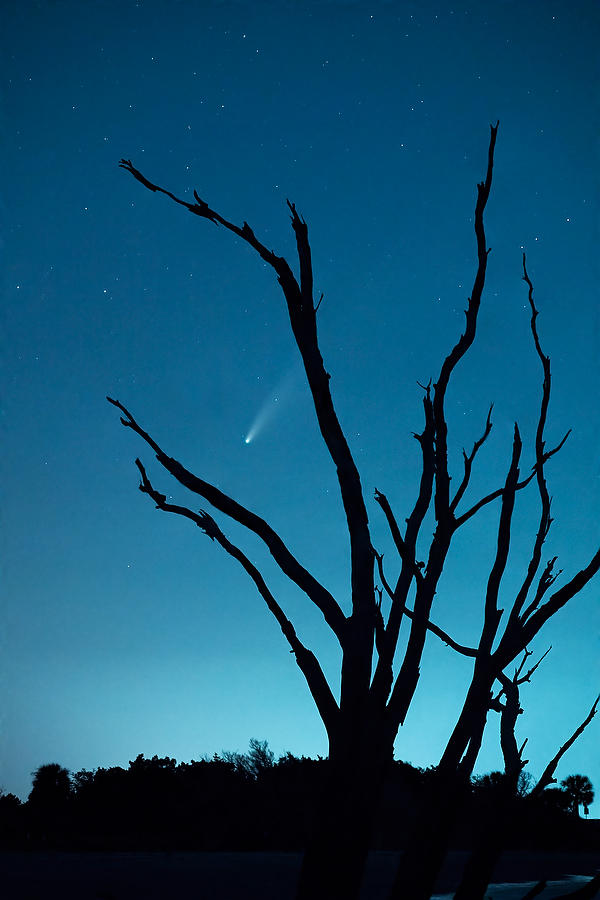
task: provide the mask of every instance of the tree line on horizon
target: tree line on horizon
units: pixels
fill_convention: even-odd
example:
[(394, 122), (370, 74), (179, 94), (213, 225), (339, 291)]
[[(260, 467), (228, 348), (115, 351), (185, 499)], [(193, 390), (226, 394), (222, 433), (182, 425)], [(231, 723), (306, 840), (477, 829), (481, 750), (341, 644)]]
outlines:
[[(4, 847), (36, 847), (69, 849), (302, 850), (309, 839), (318, 798), (328, 775), (329, 760), (287, 753), (276, 760), (266, 741), (251, 739), (248, 753), (224, 752), (203, 759), (177, 763), (176, 758), (138, 755), (129, 765), (71, 772), (57, 763), (44, 764), (33, 772), (33, 787), (25, 804), (12, 794), (0, 793), (0, 838)], [(527, 796), (532, 777), (524, 771), (511, 807), (511, 849), (596, 846), (599, 837), (596, 822), (584, 822), (580, 816), (580, 807), (586, 816), (595, 792), (586, 775), (571, 775), (555, 787), (548, 787), (538, 797)], [(420, 768), (403, 761), (394, 761), (383, 795), (373, 842), (374, 849), (397, 849), (402, 847), (420, 813), (428, 809), (434, 817), (442, 785), (435, 767)], [(471, 777), (468, 800), (453, 832), (452, 843), (457, 848), (474, 847), (477, 835), (495, 820), (498, 799), (504, 797), (504, 772), (495, 772)]]

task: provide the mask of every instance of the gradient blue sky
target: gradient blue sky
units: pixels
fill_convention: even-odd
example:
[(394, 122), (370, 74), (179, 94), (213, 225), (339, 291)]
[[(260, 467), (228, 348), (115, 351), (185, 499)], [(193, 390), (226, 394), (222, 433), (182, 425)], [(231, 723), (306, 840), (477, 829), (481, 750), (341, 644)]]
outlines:
[[(495, 425), (473, 480), (472, 497), (499, 485), (508, 464), (513, 420), (518, 419), (525, 442), (524, 466), (530, 464), (541, 376), (531, 340), (520, 256), (525, 247), (536, 291), (541, 339), (553, 362), (554, 386), (548, 440), (554, 443), (570, 425), (574, 435), (548, 469), (555, 521), (547, 547), (568, 575), (583, 566), (598, 546), (599, 464), (598, 164), (600, 7), (595, 2), (149, 2), (5, 2), (0, 40), (4, 323), (2, 740), (0, 786), (25, 798), (33, 768), (54, 760), (72, 769), (125, 764), (139, 753), (189, 759), (226, 748), (244, 750), (250, 737), (267, 738), (275, 753), (326, 754), (325, 734), (287, 644), (244, 572), (189, 523), (158, 512), (138, 490), (134, 456), (141, 455), (158, 489), (188, 500), (103, 399), (109, 393), (124, 402), (170, 454), (266, 517), (347, 609), (347, 542), (334, 470), (320, 441), (278, 287), (270, 270), (233, 236), (146, 191), (116, 165), (128, 156), (148, 177), (185, 196), (193, 189), (235, 223), (247, 219), (268, 246), (293, 258), (294, 243), (284, 198), (294, 199), (310, 226), (317, 291), (326, 294), (319, 313), (321, 345), (340, 417), (359, 465), (377, 546), (394, 559), (380, 513), (371, 499), (374, 486), (386, 492), (401, 519), (415, 497), (419, 457), (411, 432), (421, 429), (421, 383), (431, 378), (460, 331), (474, 271), (473, 212), (476, 182), (484, 173), (490, 121), (500, 120), (494, 184), (486, 218), (491, 254), (477, 345), (457, 373), (448, 401), (454, 471), (460, 472), (460, 449), (479, 435), (492, 399)], [(519, 737), (528, 737), (529, 769), (536, 774), (587, 712), (600, 687), (598, 582), (572, 601), (530, 649), (554, 648), (524, 693)], [(396, 743), (397, 756), (423, 766), (438, 761), (469, 675), (469, 663), (431, 639), (413, 709)], [(438, 594), (435, 618), (463, 643), (474, 639), (481, 621), (482, 591), (493, 554), (497, 509), (490, 509), (458, 537)], [(217, 516), (226, 533), (247, 550), (335, 684), (339, 659), (326, 627), (302, 595), (280, 576), (257, 541)], [(527, 560), (537, 513), (534, 492), (520, 502), (503, 599), (506, 604)], [(557, 776), (584, 771), (600, 790), (597, 721), (562, 763)], [(492, 718), (477, 770), (499, 767), (497, 724)], [(243, 442), (257, 414), (274, 409), (250, 445)]]

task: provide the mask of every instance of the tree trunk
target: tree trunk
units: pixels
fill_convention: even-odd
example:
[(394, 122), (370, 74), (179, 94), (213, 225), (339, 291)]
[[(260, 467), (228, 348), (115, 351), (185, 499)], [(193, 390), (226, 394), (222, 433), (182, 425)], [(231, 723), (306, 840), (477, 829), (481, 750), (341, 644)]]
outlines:
[(349, 802), (349, 795), (333, 797), (331, 792), (327, 792), (328, 798), (322, 805), (318, 824), (304, 855), (296, 895), (297, 900), (358, 900), (367, 859), (371, 834), (371, 813), (358, 798)]
[(484, 900), (487, 888), (492, 879), (494, 869), (505, 847), (508, 837), (515, 832), (517, 787), (520, 770), (520, 766), (509, 776), (505, 776), (504, 782), (496, 788), (495, 796), (490, 797), (487, 815), (481, 825), (473, 851), (466, 864), (461, 882), (453, 900)]
[(487, 715), (490, 692), (494, 679), (488, 660), (477, 660), (471, 682), (461, 713), (438, 766), (436, 779), (431, 783), (428, 800), (403, 853), (388, 900), (429, 900), (448, 851), (453, 828), (465, 798), (470, 776), (475, 762)]
[(349, 756), (347, 752), (340, 758), (330, 757), (328, 778), (316, 810), (314, 830), (304, 855), (297, 888), (296, 900), (358, 900), (368, 855), (375, 816), (380, 802), (384, 779), (393, 754), (377, 754), (370, 748), (361, 754), (361, 747), (355, 747)]
[(465, 791), (465, 780), (453, 772), (433, 784), (430, 789), (428, 800), (403, 852), (388, 900), (429, 900), (447, 854), (452, 831), (458, 812), (464, 801)]
[(503, 851), (503, 845), (495, 827), (492, 834), (485, 836), (474, 850), (467, 862), (460, 885), (453, 900), (484, 900), (488, 886), (492, 879), (494, 869)]

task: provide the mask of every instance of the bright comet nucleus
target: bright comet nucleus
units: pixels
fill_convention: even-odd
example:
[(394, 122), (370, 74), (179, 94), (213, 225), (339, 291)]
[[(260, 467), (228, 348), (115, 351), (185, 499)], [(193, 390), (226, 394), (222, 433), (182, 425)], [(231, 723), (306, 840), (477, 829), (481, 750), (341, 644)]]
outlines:
[(301, 372), (299, 365), (295, 364), (280, 380), (271, 394), (263, 403), (255, 417), (244, 439), (244, 444), (250, 444), (274, 417), (278, 409), (288, 401), (293, 393), (295, 385), (300, 382)]

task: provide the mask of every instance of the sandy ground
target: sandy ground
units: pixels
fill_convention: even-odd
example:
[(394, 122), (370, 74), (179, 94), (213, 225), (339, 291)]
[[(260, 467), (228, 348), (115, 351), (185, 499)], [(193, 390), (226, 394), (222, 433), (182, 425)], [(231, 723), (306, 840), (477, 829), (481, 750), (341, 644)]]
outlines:
[[(301, 855), (291, 853), (84, 853), (0, 852), (0, 893), (5, 900), (150, 900), (292, 900)], [(600, 855), (591, 853), (515, 853), (506, 853), (495, 874), (496, 887), (487, 893), (495, 900), (516, 900), (526, 892), (525, 883), (541, 879), (556, 880), (570, 875), (591, 876), (600, 868)], [(398, 854), (394, 852), (379, 852), (371, 854), (362, 900), (384, 900), (395, 870)], [(440, 894), (450, 891), (457, 882), (466, 854), (452, 853), (436, 888)], [(549, 887), (540, 900), (578, 886), (564, 883)]]

